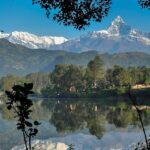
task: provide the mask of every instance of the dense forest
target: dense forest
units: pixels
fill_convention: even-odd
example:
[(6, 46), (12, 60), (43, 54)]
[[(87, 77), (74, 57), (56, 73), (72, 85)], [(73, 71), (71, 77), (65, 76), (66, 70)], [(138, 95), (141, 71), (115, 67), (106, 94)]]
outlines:
[(112, 95), (117, 92), (118, 93), (125, 93), (129, 86), (131, 86), (134, 88), (138, 88), (137, 85), (141, 86), (143, 88), (149, 87), (150, 81), (150, 68), (144, 67), (132, 67), (124, 68), (120, 66), (116, 65), (112, 68), (106, 69), (99, 54), (95, 58), (90, 61), (86, 67), (77, 66), (72, 64), (57, 64), (52, 72), (46, 73), (35, 73), (29, 74), (25, 76), (20, 76), (8, 75), (0, 78), (0, 90), (2, 91), (9, 90), (15, 84), (30, 83), (31, 81), (34, 85), (34, 90), (36, 94), (41, 95), (45, 97), (84, 97), (93, 96), (108, 95)]

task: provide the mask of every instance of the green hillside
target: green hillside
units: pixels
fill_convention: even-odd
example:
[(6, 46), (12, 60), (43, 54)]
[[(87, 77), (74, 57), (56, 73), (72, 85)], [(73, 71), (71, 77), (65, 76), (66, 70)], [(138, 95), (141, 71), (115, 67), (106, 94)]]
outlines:
[[(34, 49), (29, 49), (25, 47), (19, 45), (13, 44), (4, 39), (0, 39), (0, 74), (1, 76), (7, 74), (23, 75), (26, 74), (34, 72), (44, 72), (51, 71), (53, 70), (55, 65), (58, 64), (73, 64), (77, 65), (86, 66), (89, 61), (95, 57), (98, 53), (99, 52), (93, 51), (91, 51), (79, 53), (75, 53), (64, 51), (56, 51), (58, 50), (53, 51), (41, 49), (33, 50)], [(150, 55), (145, 53), (135, 52), (129, 52), (131, 53), (127, 53), (107, 54), (101, 54), (101, 57), (103, 61), (105, 68), (109, 68), (115, 65), (119, 65), (124, 67), (133, 66), (145, 66), (150, 67)]]

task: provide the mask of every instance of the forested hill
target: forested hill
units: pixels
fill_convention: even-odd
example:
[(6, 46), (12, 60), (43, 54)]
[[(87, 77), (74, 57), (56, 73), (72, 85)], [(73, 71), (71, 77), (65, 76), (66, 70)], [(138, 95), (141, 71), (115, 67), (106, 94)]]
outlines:
[[(35, 50), (24, 47), (20, 45), (13, 44), (4, 39), (0, 39), (0, 75), (11, 74), (22, 75), (34, 72), (45, 71), (49, 71), (53, 70), (54, 66), (57, 64), (74, 64), (84, 66), (92, 59), (99, 53), (95, 51), (84, 52), (82, 53), (75, 53), (64, 51), (56, 51), (58, 50), (53, 51), (41, 49)], [(111, 67), (115, 65), (119, 65), (124, 67), (133, 66), (145, 66), (150, 67), (150, 55), (148, 54), (137, 52), (132, 52), (128, 53), (124, 53), (112, 54), (113, 55), (107, 54), (101, 54), (101, 57), (103, 61), (104, 66), (107, 68)]]

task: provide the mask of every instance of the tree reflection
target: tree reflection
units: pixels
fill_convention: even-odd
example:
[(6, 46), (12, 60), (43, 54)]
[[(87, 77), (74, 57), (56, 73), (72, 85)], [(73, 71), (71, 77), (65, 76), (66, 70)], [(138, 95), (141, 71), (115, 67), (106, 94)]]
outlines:
[(103, 115), (100, 115), (100, 111), (101, 111), (97, 105), (96, 104), (88, 103), (83, 103), (77, 104), (79, 103), (73, 103), (75, 104), (61, 102), (56, 105), (50, 121), (55, 126), (57, 131), (60, 132), (71, 132), (83, 129), (88, 128), (90, 133), (93, 135), (98, 136), (96, 137), (101, 138), (103, 135), (104, 130), (103, 125), (105, 120)]
[(92, 125), (91, 123), (91, 126), (89, 128), (89, 132), (93, 135), (94, 135), (99, 139), (101, 139), (103, 136), (103, 134), (105, 130), (102, 125), (98, 123), (95, 121), (94, 121)]
[(117, 128), (126, 128), (127, 126), (132, 124), (133, 118), (133, 112), (129, 106), (124, 102), (119, 102), (121, 103), (118, 103), (114, 109), (110, 109), (109, 113), (107, 115), (107, 119), (110, 124), (114, 124)]
[[(77, 131), (84, 129), (88, 129), (91, 134), (96, 136), (98, 138), (102, 138), (103, 134), (107, 131), (106, 124), (115, 125), (116, 128), (124, 128), (124, 129), (129, 127), (129, 125), (134, 127), (140, 128), (140, 126), (138, 118), (136, 111), (132, 108), (131, 104), (129, 104), (125, 101), (120, 100), (112, 103), (108, 103), (106, 99), (105, 102), (95, 101), (96, 102), (90, 101), (74, 101), (68, 100), (70, 101), (58, 101), (57, 104), (55, 100), (55, 105), (49, 106), (53, 103), (47, 103), (47, 101), (45, 106), (47, 106), (51, 111), (51, 117), (50, 122), (55, 126), (57, 131), (60, 133), (72, 132)], [(150, 110), (146, 109), (148, 110), (142, 110), (141, 113), (143, 120), (145, 126), (146, 126), (150, 125)]]

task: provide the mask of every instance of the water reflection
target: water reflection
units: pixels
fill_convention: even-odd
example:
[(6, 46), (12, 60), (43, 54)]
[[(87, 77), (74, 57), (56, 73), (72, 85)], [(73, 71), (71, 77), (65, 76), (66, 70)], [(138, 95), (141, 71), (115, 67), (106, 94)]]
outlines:
[(67, 132), (71, 131), (72, 132), (78, 130), (85, 129), (83, 128), (88, 128), (90, 133), (97, 136), (99, 138), (101, 138), (103, 135), (104, 130), (103, 125), (106, 122), (102, 113), (102, 109), (100, 109), (99, 110), (98, 105), (87, 103), (76, 103), (64, 102), (60, 102), (56, 104), (51, 117), (50, 121), (56, 128), (58, 132)]
[[(42, 125), (40, 129), (40, 132), (37, 138), (46, 139), (52, 137), (61, 137), (67, 135), (78, 133), (84, 133), (93, 135), (99, 139), (105, 139), (107, 134), (108, 138), (112, 132), (117, 134), (118, 131), (123, 131), (129, 135), (127, 131), (134, 132), (140, 131), (140, 123), (139, 123), (136, 111), (133, 109), (131, 104), (126, 99), (120, 100), (105, 99), (101, 100), (60, 100), (45, 99), (43, 100), (39, 100), (34, 102), (32, 118), (42, 121)], [(2, 118), (0, 118), (0, 148), (8, 149), (7, 143), (10, 141), (13, 143), (9, 145), (9, 148), (15, 144), (19, 144), (23, 141), (18, 138), (20, 134), (18, 132), (15, 128), (15, 123), (13, 120), (13, 115), (5, 108), (5, 104), (0, 106), (0, 111), (2, 115)], [(141, 112), (145, 127), (146, 125), (149, 130), (150, 120), (150, 109), (142, 109)], [(113, 143), (112, 140), (108, 142)], [(13, 128), (13, 134), (11, 133)], [(3, 136), (6, 139), (2, 139)], [(12, 139), (13, 136), (13, 141)]]
[[(112, 102), (111, 100), (109, 104), (107, 100), (99, 101), (90, 101), (85, 101), (79, 100), (81, 101), (75, 100), (71, 101), (71, 100), (66, 101), (62, 100), (64, 101), (58, 101), (54, 104), (51, 102), (47, 101), (43, 101), (42, 105), (47, 108), (51, 111), (51, 115), (50, 122), (55, 126), (57, 131), (61, 133), (74, 132), (78, 130), (84, 129), (87, 128), (91, 134), (96, 136), (100, 139), (107, 130), (107, 125), (109, 124), (113, 125), (117, 128), (121, 128), (126, 129), (129, 127), (136, 128), (136, 127), (140, 127), (140, 123), (138, 119), (137, 113), (133, 108), (131, 104), (127, 101), (118, 101)], [(150, 125), (150, 111), (148, 108), (147, 110), (143, 109), (141, 113), (145, 127), (146, 126)], [(104, 102), (107, 101), (107, 103)]]

